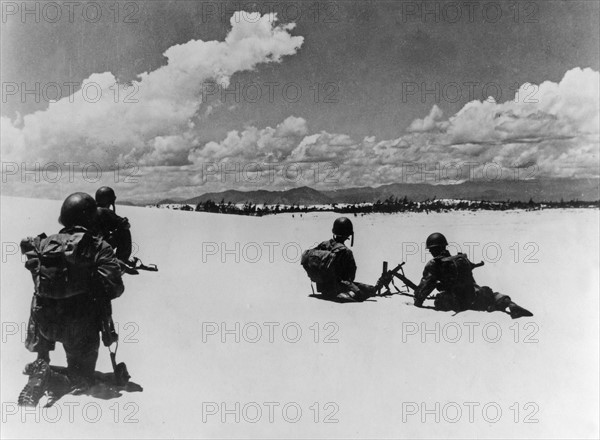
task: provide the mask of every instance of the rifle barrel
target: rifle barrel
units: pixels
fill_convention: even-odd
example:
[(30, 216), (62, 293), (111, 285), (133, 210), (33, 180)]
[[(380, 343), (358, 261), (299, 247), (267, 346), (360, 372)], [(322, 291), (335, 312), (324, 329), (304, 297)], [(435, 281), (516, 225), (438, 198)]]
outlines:
[(405, 283), (406, 286), (410, 288), (414, 291), (419, 287), (405, 276), (400, 274), (394, 273), (394, 277), (395, 276)]

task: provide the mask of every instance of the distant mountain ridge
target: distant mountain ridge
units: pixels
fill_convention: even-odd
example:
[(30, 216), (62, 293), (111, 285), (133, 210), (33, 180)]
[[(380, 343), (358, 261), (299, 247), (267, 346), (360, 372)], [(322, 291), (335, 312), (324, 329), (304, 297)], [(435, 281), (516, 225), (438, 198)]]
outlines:
[(277, 191), (262, 190), (248, 191), (229, 190), (215, 193), (207, 193), (200, 196), (185, 200), (180, 203), (195, 204), (209, 200), (219, 203), (222, 199), (226, 202), (239, 203), (244, 203), (249, 201), (253, 203), (274, 205), (278, 204), (287, 205), (297, 204), (304, 205), (327, 204), (336, 202), (322, 192), (309, 187), (305, 187), (294, 188), (289, 190)]
[(374, 187), (362, 187), (334, 190), (317, 190), (306, 186), (280, 191), (261, 190), (249, 191), (230, 190), (207, 193), (185, 200), (165, 199), (158, 204), (181, 203), (193, 205), (210, 200), (219, 203), (222, 199), (226, 202), (239, 203), (251, 202), (255, 204), (312, 205), (339, 203), (374, 203), (378, 200), (383, 201), (391, 196), (400, 198), (405, 197), (413, 201), (421, 201), (434, 198), (446, 199), (502, 201), (508, 200), (525, 201), (532, 199), (537, 202), (542, 201), (578, 200), (595, 201), (600, 199), (600, 179), (547, 179), (549, 180), (494, 181), (470, 181), (453, 185), (441, 185), (396, 183)]

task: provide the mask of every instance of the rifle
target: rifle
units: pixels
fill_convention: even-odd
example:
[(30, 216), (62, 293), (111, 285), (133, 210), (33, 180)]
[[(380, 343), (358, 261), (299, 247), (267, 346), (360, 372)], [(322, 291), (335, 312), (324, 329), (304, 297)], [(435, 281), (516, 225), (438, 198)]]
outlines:
[(134, 257), (128, 261), (118, 260), (121, 268), (122, 272), (126, 273), (130, 275), (138, 275), (140, 270), (150, 271), (157, 272), (158, 268), (155, 264), (151, 264), (145, 265), (138, 257)]
[(402, 281), (406, 287), (411, 289), (414, 291), (416, 290), (418, 286), (405, 276), (403, 269), (398, 273), (394, 273), (393, 275)]
[(149, 264), (147, 265), (142, 262), (138, 257), (134, 257), (129, 261), (133, 264), (130, 266), (128, 265), (131, 269), (138, 270), (154, 271), (158, 271), (157, 265), (155, 264)]

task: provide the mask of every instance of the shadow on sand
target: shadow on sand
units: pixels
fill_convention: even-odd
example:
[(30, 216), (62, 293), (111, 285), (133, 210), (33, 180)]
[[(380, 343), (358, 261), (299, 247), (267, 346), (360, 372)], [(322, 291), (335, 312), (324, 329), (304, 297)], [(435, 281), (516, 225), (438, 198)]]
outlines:
[[(370, 298), (363, 301), (351, 301), (335, 297), (327, 296), (320, 294), (312, 294), (308, 295), (309, 297), (326, 301), (338, 303), (351, 304), (359, 304), (363, 302), (377, 302), (377, 298), (389, 298), (396, 295), (405, 296), (412, 298), (414, 298), (413, 294), (409, 294), (402, 292), (386, 292), (388, 293), (383, 293)], [(424, 305), (420, 308), (433, 310), (437, 311), (441, 311), (432, 306)], [(410, 303), (405, 303), (408, 305), (413, 305)]]
[[(470, 309), (458, 310), (460, 311), (452, 310), (444, 310), (438, 309), (433, 306), (422, 305), (420, 308), (428, 309), (433, 310), (439, 312), (452, 312), (453, 317), (461, 313), (468, 311), (472, 311), (483, 312), (482, 310)], [(401, 292), (399, 293), (394, 293), (390, 295), (381, 295), (387, 297), (394, 295), (398, 295), (405, 296), (412, 298), (415, 296), (409, 293)], [(494, 312), (499, 312), (504, 313), (512, 317), (509, 311), (503, 310), (494, 310)], [(406, 305), (413, 305), (407, 302)], [(432, 297), (428, 299), (433, 299)]]
[[(80, 394), (104, 400), (109, 400), (121, 397), (123, 392), (131, 393), (143, 391), (143, 387), (134, 382), (130, 381), (123, 385), (117, 385), (113, 372), (104, 373), (95, 370), (95, 383), (85, 392)], [(46, 406), (51, 406), (64, 396), (69, 394), (69, 390), (65, 386), (64, 378), (67, 371), (65, 367), (51, 366), (52, 371), (59, 374), (53, 376), (48, 386), (48, 393), (51, 397)]]
[(310, 294), (309, 297), (325, 301), (337, 303), (342, 304), (359, 304), (363, 302), (377, 302), (373, 299), (367, 299), (363, 301), (358, 301), (348, 300), (330, 296), (328, 296), (320, 294)]

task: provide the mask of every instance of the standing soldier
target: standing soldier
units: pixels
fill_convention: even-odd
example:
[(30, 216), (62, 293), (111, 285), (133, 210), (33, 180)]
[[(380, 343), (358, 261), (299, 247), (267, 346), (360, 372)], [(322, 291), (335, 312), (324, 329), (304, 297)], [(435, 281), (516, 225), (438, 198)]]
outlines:
[(322, 293), (324, 299), (336, 300), (342, 302), (352, 302), (363, 301), (375, 295), (375, 287), (354, 281), (357, 268), (352, 251), (345, 246), (345, 242), (352, 236), (352, 245), (354, 240), (354, 234), (352, 222), (347, 217), (340, 217), (334, 221), (332, 230), (333, 238), (319, 244), (316, 248), (308, 250), (303, 254), (301, 263), (307, 272), (312, 281), (316, 282), (318, 292)]
[(129, 222), (127, 218), (117, 215), (115, 206), (116, 194), (112, 188), (105, 186), (100, 188), (96, 191), (95, 198), (98, 208), (97, 216), (94, 229), (107, 242), (115, 249), (116, 256), (120, 263), (123, 271), (133, 274), (138, 273), (135, 269), (135, 262), (130, 260), (132, 249), (132, 241)]
[(38, 360), (26, 366), (25, 371), (30, 377), (19, 398), (19, 405), (36, 405), (47, 390), (50, 379), (55, 373), (49, 369), (49, 351), (54, 350), (56, 342), (62, 342), (67, 358), (67, 373), (64, 379), (74, 392), (85, 392), (94, 382), (94, 375), (100, 341), (99, 334), (103, 317), (98, 312), (106, 306), (101, 306), (120, 296), (124, 290), (119, 264), (110, 245), (98, 237), (93, 236), (89, 231), (95, 220), (97, 206), (95, 200), (86, 193), (74, 193), (66, 198), (61, 209), (59, 221), (64, 227), (58, 234), (29, 237), (21, 242), (21, 250), (27, 257), (26, 268), (31, 271), (35, 287), (25, 347), (30, 351), (38, 353)]
[(426, 264), (421, 282), (415, 291), (414, 302), (416, 306), (421, 307), (424, 301), (435, 288), (439, 291), (434, 304), (436, 309), (445, 310), (463, 311), (468, 309), (482, 311), (505, 311), (508, 307), (510, 315), (513, 319), (526, 316), (534, 316), (531, 312), (515, 304), (510, 297), (497, 292), (493, 292), (490, 287), (477, 285), (472, 274), (473, 264), (468, 259), (466, 255), (461, 253), (453, 256), (446, 249), (448, 243), (444, 235), (440, 233), (433, 233), (426, 239), (426, 247), (434, 258)]

